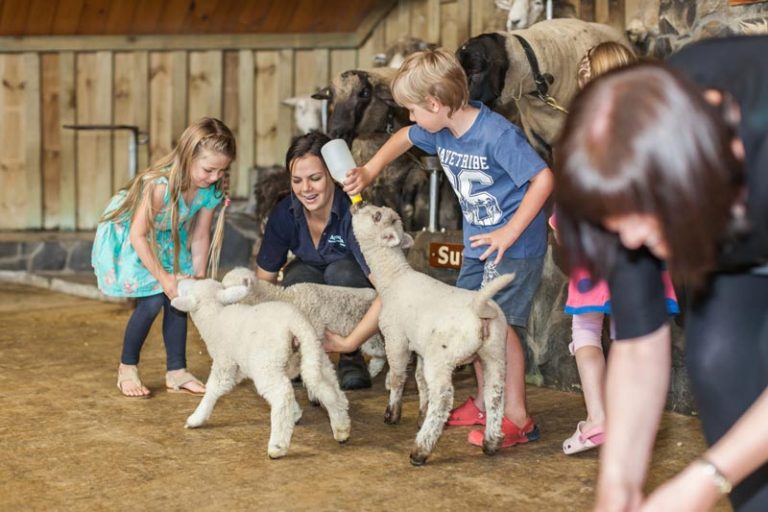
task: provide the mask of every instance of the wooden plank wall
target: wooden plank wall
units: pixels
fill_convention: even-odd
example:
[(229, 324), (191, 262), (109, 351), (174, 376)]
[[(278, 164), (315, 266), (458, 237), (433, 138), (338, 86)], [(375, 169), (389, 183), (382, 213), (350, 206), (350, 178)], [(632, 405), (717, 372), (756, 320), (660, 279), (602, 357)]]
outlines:
[[(90, 50), (0, 53), (0, 229), (93, 230), (110, 196), (128, 180), (128, 136), (126, 132), (76, 132), (61, 128), (65, 124), (129, 124), (149, 134), (149, 144), (141, 146), (138, 161), (140, 170), (170, 150), (185, 127), (200, 116), (220, 117), (237, 135), (239, 156), (231, 172), (231, 192), (236, 198), (250, 195), (249, 170), (254, 166), (280, 165), (295, 129), (291, 110), (280, 101), (294, 95), (311, 93), (327, 85), (333, 75), (348, 69), (372, 67), (374, 57), (405, 36), (418, 37), (454, 50), (471, 35), (503, 29), (507, 13), (496, 8), (493, 0), (400, 0), (357, 49), (338, 48), (141, 51)], [(623, 9), (623, 0), (580, 0), (581, 17), (615, 20), (616, 5)]]

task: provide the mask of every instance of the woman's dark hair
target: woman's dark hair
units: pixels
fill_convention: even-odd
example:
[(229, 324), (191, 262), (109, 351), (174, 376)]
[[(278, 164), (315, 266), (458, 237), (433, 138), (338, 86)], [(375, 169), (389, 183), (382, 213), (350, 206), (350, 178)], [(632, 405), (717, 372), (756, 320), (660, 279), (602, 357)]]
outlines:
[(321, 149), (323, 145), (330, 141), (329, 137), (323, 133), (315, 131), (308, 134), (302, 135), (294, 138), (286, 153), (285, 162), (285, 167), (289, 174), (291, 173), (291, 165), (294, 160), (309, 155), (313, 155), (318, 157), (325, 164), (321, 154)]
[(555, 153), (556, 199), (558, 211), (558, 229), (568, 265), (583, 265), (597, 277), (607, 277), (620, 244), (619, 237), (602, 227), (607, 216), (640, 213), (658, 215), (670, 253), (670, 269), (676, 278), (697, 286), (702, 284), (708, 272), (715, 267), (718, 245), (728, 230), (732, 205), (740, 192), (744, 179), (741, 165), (732, 152), (734, 129), (726, 124), (720, 111), (705, 101), (700, 90), (662, 64), (644, 63), (610, 72), (589, 83), (573, 102)]

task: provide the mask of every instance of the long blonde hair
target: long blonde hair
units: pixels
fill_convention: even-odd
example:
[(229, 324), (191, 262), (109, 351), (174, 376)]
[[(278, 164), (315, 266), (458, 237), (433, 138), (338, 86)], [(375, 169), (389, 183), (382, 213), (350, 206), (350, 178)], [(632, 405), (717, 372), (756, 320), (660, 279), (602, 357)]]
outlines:
[[(137, 207), (145, 196), (150, 196), (146, 203), (146, 219), (150, 244), (156, 255), (157, 249), (154, 219), (158, 212), (153, 209), (151, 198), (155, 180), (161, 177), (167, 177), (170, 199), (169, 206), (174, 249), (173, 270), (175, 274), (179, 273), (179, 197), (192, 186), (189, 170), (194, 160), (200, 156), (202, 150), (223, 155), (234, 161), (236, 157), (236, 140), (230, 129), (218, 119), (205, 117), (196, 121), (186, 128), (180, 137), (176, 147), (128, 182), (121, 190), (126, 192), (125, 199), (119, 207), (104, 214), (100, 222), (122, 220), (127, 213), (127, 218), (132, 219)], [(224, 203), (219, 215), (208, 255), (208, 274), (214, 277), (218, 271), (219, 260), (224, 228), (224, 213), (227, 207), (229, 168), (215, 184), (217, 198), (224, 197)]]
[(608, 41), (599, 44), (590, 48), (579, 63), (577, 74), (577, 81), (580, 88), (583, 88), (591, 79), (603, 74), (612, 69), (625, 66), (635, 62), (638, 60), (635, 54), (630, 49), (623, 45), (612, 41)]

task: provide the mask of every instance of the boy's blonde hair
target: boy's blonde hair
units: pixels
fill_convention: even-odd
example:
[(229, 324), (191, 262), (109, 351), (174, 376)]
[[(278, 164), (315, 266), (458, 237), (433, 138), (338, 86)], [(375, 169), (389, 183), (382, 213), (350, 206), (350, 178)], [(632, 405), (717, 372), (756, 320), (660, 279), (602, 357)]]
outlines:
[[(230, 129), (220, 120), (213, 118), (201, 118), (187, 127), (181, 135), (175, 148), (128, 182), (121, 190), (126, 192), (125, 199), (118, 208), (107, 213), (102, 217), (101, 222), (117, 220), (132, 219), (137, 207), (147, 195), (149, 199), (145, 202), (148, 235), (149, 243), (157, 255), (157, 250), (154, 219), (158, 212), (153, 209), (151, 198), (155, 180), (160, 177), (166, 177), (168, 181), (169, 209), (174, 249), (173, 270), (176, 275), (179, 271), (179, 201), (183, 192), (189, 189), (191, 185), (189, 169), (194, 160), (200, 156), (203, 150), (226, 156), (232, 161), (236, 158), (236, 140)], [(224, 214), (227, 204), (229, 176), (228, 168), (221, 179), (216, 182), (215, 186), (218, 198), (224, 196), (225, 200), (217, 222), (209, 253), (209, 276), (215, 277), (218, 270), (219, 258), (224, 228)]]
[(635, 54), (624, 45), (610, 41), (601, 43), (589, 49), (584, 57), (580, 61), (577, 73), (577, 79), (579, 87), (583, 88), (591, 79), (603, 74), (612, 69), (629, 65), (638, 60)]
[(399, 105), (414, 104), (423, 107), (427, 105), (427, 98), (431, 96), (450, 109), (449, 115), (467, 105), (469, 98), (469, 94), (466, 75), (463, 69), (453, 54), (441, 49), (433, 49), (414, 53), (407, 57), (399, 69), (392, 83), (392, 92), (395, 100)]

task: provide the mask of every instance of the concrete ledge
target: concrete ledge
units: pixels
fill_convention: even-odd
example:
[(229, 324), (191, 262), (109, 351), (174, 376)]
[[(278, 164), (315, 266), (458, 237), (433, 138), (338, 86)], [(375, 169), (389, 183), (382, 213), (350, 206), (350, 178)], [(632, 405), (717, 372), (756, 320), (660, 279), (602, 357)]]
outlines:
[(124, 303), (130, 299), (106, 296), (94, 285), (69, 281), (65, 278), (59, 277), (50, 277), (33, 274), (25, 271), (10, 271), (0, 270), (0, 282), (5, 282), (30, 286), (46, 289), (70, 295), (109, 302)]

